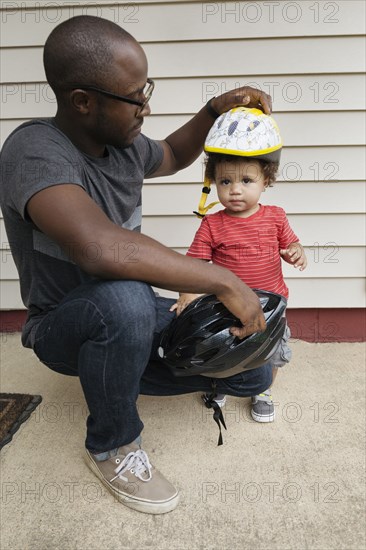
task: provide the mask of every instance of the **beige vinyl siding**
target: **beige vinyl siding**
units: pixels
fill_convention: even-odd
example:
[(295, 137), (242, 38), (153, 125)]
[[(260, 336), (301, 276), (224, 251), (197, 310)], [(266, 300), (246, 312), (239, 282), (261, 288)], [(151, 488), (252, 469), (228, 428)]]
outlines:
[[(364, 34), (365, 6), (363, 0), (347, 0), (335, 2), (312, 1), (291, 2), (287, 1), (275, 2), (196, 2), (164, 1), (140, 2), (95, 2), (36, 1), (28, 0), (17, 4), (13, 2), (3, 2), (4, 6), (8, 5), (10, 9), (4, 10), (3, 20), (6, 24), (3, 33), (3, 45), (16, 47), (23, 46), (27, 47), (42, 44), (55, 25), (75, 15), (87, 14), (100, 16), (118, 23), (142, 42), (181, 41), (208, 41), (214, 38), (225, 40), (237, 38), (289, 37), (323, 35), (360, 35)], [(37, 32), (31, 27), (37, 24)], [(23, 7), (19, 10), (15, 9), (17, 5)], [(20, 25), (22, 29), (21, 35), (19, 31)]]
[[(291, 224), (306, 248), (309, 261), (308, 269), (301, 273), (284, 263), (284, 271), (291, 295), (289, 307), (364, 307), (365, 245), (365, 75), (365, 5), (365, 1), (237, 2), (148, 1), (133, 3), (111, 2), (51, 2), (39, 0), (18, 4), (29, 7), (16, 10), (12, 2), (0, 4), (10, 9), (0, 11), (2, 19), (1, 58), (1, 141), (22, 122), (31, 118), (54, 115), (55, 99), (45, 80), (42, 62), (42, 46), (52, 27), (68, 17), (82, 13), (101, 16), (119, 23), (142, 43), (149, 61), (149, 75), (156, 80), (156, 88), (151, 102), (152, 116), (145, 120), (144, 133), (160, 140), (185, 122), (211, 97), (245, 84), (256, 85), (273, 96), (274, 114), (280, 126), (285, 145), (278, 182), (263, 195), (263, 204), (278, 204), (287, 210)], [(181, 253), (185, 252), (200, 222), (192, 214), (199, 200), (203, 170), (201, 157), (190, 167), (173, 176), (148, 180), (143, 191), (143, 231)], [(1, 309), (22, 308), (16, 269), (7, 249), (7, 238), (1, 221)], [(215, 200), (214, 190), (209, 200)]]
[[(319, 37), (286, 38), (235, 40), (213, 40), (206, 42), (177, 42), (147, 43), (143, 45), (149, 61), (149, 74), (156, 78), (176, 78), (201, 76), (203, 67), (208, 78), (214, 75), (232, 76), (243, 75), (304, 74), (361, 72), (363, 68), (361, 52), (364, 46), (363, 37)], [(1, 82), (36, 82), (44, 79), (41, 47), (5, 49), (6, 60), (1, 69)], [(254, 51), (256, 59), (250, 68), (248, 59), (240, 53), (246, 51)], [(276, 54), (272, 55), (275, 47)], [(320, 50), (323, 55), (318, 55)]]
[[(211, 76), (206, 78), (198, 77), (166, 79), (162, 78), (155, 78), (157, 94), (153, 95), (151, 102), (152, 116), (170, 113), (173, 108), (172, 98), (179, 98), (184, 92), (184, 100), (174, 102), (174, 115), (192, 113), (203, 103), (211, 97), (246, 84), (259, 88), (271, 94), (276, 108), (276, 113), (290, 113), (295, 112), (299, 114), (304, 111), (316, 114), (323, 111), (325, 106), (331, 112), (344, 112), (344, 106), (352, 96), (352, 110), (363, 110), (366, 92), (365, 77), (361, 74), (341, 75), (331, 75), (314, 74), (310, 75), (275, 76), (252, 75), (248, 78), (227, 76), (220, 78)], [(2, 102), (6, 104), (7, 119), (3, 120), (6, 129), (11, 129), (18, 124), (18, 119), (30, 117), (52, 115), (54, 112), (56, 101), (53, 93), (46, 82), (25, 82), (4, 84), (0, 85), (0, 95)]]

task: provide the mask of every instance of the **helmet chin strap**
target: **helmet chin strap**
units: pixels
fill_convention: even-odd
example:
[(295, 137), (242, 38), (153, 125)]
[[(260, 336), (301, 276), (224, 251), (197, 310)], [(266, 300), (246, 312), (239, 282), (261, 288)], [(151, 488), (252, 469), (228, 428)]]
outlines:
[(204, 188), (203, 186), (202, 191), (201, 198), (199, 204), (198, 211), (193, 211), (193, 212), (197, 217), (202, 219), (207, 213), (208, 211), (209, 210), (219, 203), (219, 201), (217, 201), (213, 202), (206, 206), (205, 205), (208, 196), (211, 191), (210, 185), (210, 181), (206, 178), (204, 182)]

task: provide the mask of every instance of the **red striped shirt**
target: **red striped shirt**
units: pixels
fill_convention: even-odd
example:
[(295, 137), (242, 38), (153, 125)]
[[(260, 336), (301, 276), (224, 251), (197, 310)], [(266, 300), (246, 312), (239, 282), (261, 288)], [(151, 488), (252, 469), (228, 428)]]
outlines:
[(231, 270), (250, 287), (278, 293), (288, 298), (288, 289), (284, 281), (279, 251), (288, 247), (291, 243), (300, 241), (289, 225), (284, 209), (276, 206), (266, 206), (260, 205), (259, 211), (247, 218), (234, 217), (227, 214), (225, 210), (205, 216), (186, 255), (205, 260), (207, 260)]

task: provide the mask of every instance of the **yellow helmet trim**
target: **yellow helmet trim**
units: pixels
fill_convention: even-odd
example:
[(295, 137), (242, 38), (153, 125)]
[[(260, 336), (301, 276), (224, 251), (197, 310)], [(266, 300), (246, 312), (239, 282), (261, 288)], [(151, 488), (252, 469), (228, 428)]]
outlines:
[(207, 152), (217, 153), (230, 155), (250, 157), (255, 155), (257, 158), (278, 150), (282, 148), (282, 142), (275, 146), (268, 148), (255, 151), (243, 151), (235, 150), (220, 148), (209, 146), (205, 146), (204, 149)]

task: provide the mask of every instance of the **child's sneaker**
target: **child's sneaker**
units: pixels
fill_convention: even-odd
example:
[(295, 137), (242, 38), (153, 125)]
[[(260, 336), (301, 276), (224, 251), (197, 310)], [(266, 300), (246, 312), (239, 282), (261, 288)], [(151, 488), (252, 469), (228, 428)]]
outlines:
[(251, 414), (253, 419), (258, 422), (273, 422), (275, 417), (274, 406), (271, 393), (271, 389), (269, 388), (264, 392), (251, 398), (252, 400), (252, 405)]
[(103, 461), (97, 460), (96, 456), (86, 450), (86, 463), (93, 472), (120, 502), (133, 509), (142, 512), (153, 514), (161, 514), (171, 511), (177, 506), (179, 499), (179, 493), (170, 482), (157, 470), (150, 463), (146, 453), (135, 442), (116, 450), (115, 455)]

